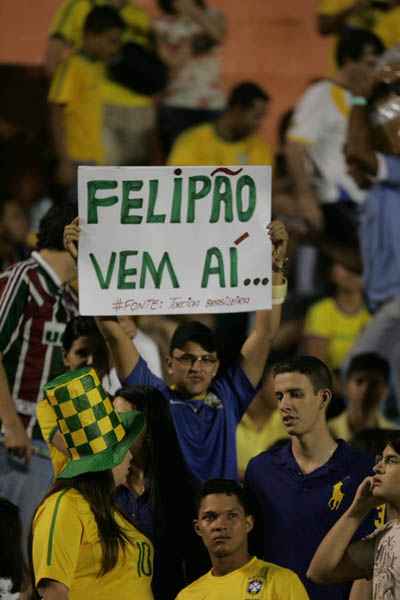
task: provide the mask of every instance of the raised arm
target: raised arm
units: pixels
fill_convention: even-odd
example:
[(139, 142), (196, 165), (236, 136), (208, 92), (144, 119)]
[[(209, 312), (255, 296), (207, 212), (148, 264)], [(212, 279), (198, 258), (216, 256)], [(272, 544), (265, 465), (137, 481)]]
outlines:
[[(140, 356), (134, 343), (121, 326), (116, 317), (97, 317), (95, 321), (109, 348), (120, 380), (124, 380), (133, 370), (139, 361)], [(78, 254), (78, 246), (80, 233), (79, 218), (78, 216), (70, 224), (65, 227), (63, 240), (65, 248), (76, 261)]]
[(188, 17), (200, 26), (202, 30), (216, 42), (221, 43), (225, 35), (226, 29), (225, 19), (221, 13), (211, 13), (199, 6), (199, 4), (193, 0), (175, 0), (174, 5), (178, 12), (184, 16)]
[(242, 367), (251, 383), (256, 387), (261, 379), (267, 358), (271, 348), (272, 342), (279, 328), (281, 317), (281, 309), (285, 294), (286, 281), (283, 274), (286, 258), (288, 239), (288, 235), (284, 224), (278, 221), (274, 221), (268, 226), (268, 230), (273, 247), (272, 256), (272, 263), (273, 274), (272, 278), (273, 290), (273, 303), (272, 310), (260, 310), (256, 312), (255, 325), (249, 336), (242, 346), (241, 353), (241, 361)]
[[(314, 556), (307, 572), (307, 576), (316, 583), (330, 583), (350, 581), (371, 576), (370, 566), (373, 560), (370, 554), (370, 544), (366, 539), (351, 544), (351, 539), (369, 512), (380, 503), (371, 493), (372, 477), (367, 477), (359, 486), (352, 504), (323, 539)], [(357, 560), (358, 565), (350, 558), (353, 551), (360, 559), (362, 555), (363, 560)]]

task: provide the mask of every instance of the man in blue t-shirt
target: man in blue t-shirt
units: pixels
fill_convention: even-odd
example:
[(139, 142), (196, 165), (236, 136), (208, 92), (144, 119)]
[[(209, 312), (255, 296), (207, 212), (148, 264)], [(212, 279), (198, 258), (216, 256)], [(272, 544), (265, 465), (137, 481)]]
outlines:
[[(220, 374), (216, 340), (212, 331), (204, 325), (195, 321), (180, 325), (172, 336), (168, 361), (170, 386), (152, 373), (131, 340), (124, 332), (116, 319), (107, 316), (96, 321), (111, 350), (119, 378), (125, 384), (146, 384), (159, 389), (169, 401), (171, 412), (181, 449), (188, 468), (198, 483), (211, 478), (238, 479), (236, 455), (236, 427), (254, 396), (262, 375), (272, 342), (280, 323), (281, 306), (286, 292), (286, 281), (283, 276), (288, 237), (285, 227), (281, 222), (272, 221), (267, 228), (272, 243), (273, 299), (272, 310), (260, 310), (256, 312), (255, 326), (242, 346), (240, 360)], [(79, 238), (79, 226), (75, 221), (65, 229), (64, 244), (73, 256), (77, 256), (76, 242)]]
[[(350, 584), (318, 585), (307, 579), (306, 574), (310, 562), (321, 541), (333, 525), (350, 505), (360, 482), (372, 472), (373, 460), (341, 440), (334, 440), (327, 427), (326, 410), (331, 398), (332, 380), (329, 370), (323, 362), (313, 356), (301, 356), (278, 364), (273, 367), (274, 389), (283, 422), (291, 439), (287, 442), (260, 454), (250, 461), (245, 477), (245, 483), (257, 502), (263, 522), (263, 559), (294, 570), (303, 581), (311, 600), (348, 600), (350, 589)], [(378, 515), (375, 511), (356, 534), (360, 536), (374, 530), (374, 524), (379, 525)]]

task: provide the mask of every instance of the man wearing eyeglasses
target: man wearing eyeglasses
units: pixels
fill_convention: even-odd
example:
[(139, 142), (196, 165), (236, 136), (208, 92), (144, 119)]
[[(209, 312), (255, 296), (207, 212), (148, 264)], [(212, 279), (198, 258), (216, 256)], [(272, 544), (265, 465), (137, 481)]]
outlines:
[[(373, 600), (397, 600), (400, 596), (400, 524), (399, 520), (400, 510), (400, 431), (395, 438), (386, 445), (383, 455), (378, 457), (374, 470), (376, 475), (364, 479), (358, 489), (351, 505), (328, 533), (321, 543), (310, 565), (307, 575), (315, 582), (324, 583), (351, 581), (358, 578), (373, 579)], [(382, 502), (389, 503), (396, 517), (364, 539), (351, 543), (352, 537), (368, 513)]]
[[(99, 328), (111, 350), (119, 378), (125, 385), (136, 384), (150, 385), (160, 390), (168, 399), (182, 452), (188, 467), (197, 482), (202, 482), (212, 478), (238, 479), (235, 432), (237, 425), (256, 393), (256, 388), (260, 381), (273, 339), (279, 327), (281, 310), (286, 291), (286, 283), (283, 274), (288, 238), (285, 226), (276, 220), (267, 227), (272, 242), (273, 284), (273, 309), (256, 311), (255, 326), (242, 346), (240, 360), (219, 375), (219, 358), (215, 336), (209, 328), (198, 322), (189, 322), (178, 327), (171, 340), (168, 364), (171, 386), (152, 373), (132, 342), (112, 317), (97, 319)], [(79, 238), (79, 227), (76, 222), (65, 228), (64, 243), (73, 256), (77, 256), (76, 242)]]

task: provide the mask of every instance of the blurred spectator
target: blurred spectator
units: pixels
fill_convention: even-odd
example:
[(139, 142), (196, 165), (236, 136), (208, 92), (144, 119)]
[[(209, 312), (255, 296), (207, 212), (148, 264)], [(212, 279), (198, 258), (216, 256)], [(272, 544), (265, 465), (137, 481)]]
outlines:
[(21, 518), (26, 532), (34, 509), (46, 491), (51, 480), (51, 462), (40, 457), (40, 451), (46, 448), (35, 420), (36, 402), (41, 399), (42, 387), (52, 376), (61, 372), (63, 360), (61, 346), (61, 337), (66, 324), (77, 312), (77, 298), (67, 284), (75, 276), (76, 270), (74, 262), (63, 247), (63, 231), (65, 226), (76, 215), (73, 206), (55, 206), (43, 218), (40, 225), (37, 249), (28, 260), (16, 264), (1, 275), (0, 284), (0, 416), (4, 433), (4, 445), (0, 445), (0, 494), (15, 502), (21, 510)]
[(332, 371), (338, 373), (352, 347), (369, 320), (370, 315), (364, 303), (363, 294), (362, 277), (360, 271), (360, 261), (356, 259), (352, 253), (344, 252), (337, 248), (331, 252), (329, 278), (334, 287), (333, 294), (316, 302), (307, 311), (304, 328), (304, 337), (303, 348), (305, 353), (315, 356), (327, 364)]
[(350, 173), (358, 183), (369, 190), (361, 215), (360, 240), (364, 270), (364, 285), (368, 305), (375, 314), (352, 351), (353, 355), (365, 352), (377, 352), (389, 361), (394, 382), (397, 405), (385, 413), (392, 418), (400, 415), (400, 249), (398, 232), (400, 225), (400, 147), (399, 143), (400, 119), (398, 84), (400, 80), (400, 55), (388, 50), (388, 58), (383, 57), (381, 68), (372, 74), (361, 67), (350, 85), (355, 101), (350, 117), (346, 153)]
[(293, 178), (298, 203), (301, 214), (312, 232), (324, 232), (327, 236), (344, 244), (352, 246), (357, 246), (356, 219), (356, 207), (364, 198), (365, 194), (348, 174), (343, 153), (350, 107), (350, 94), (348, 90), (353, 76), (354, 68), (361, 64), (370, 69), (374, 67), (378, 56), (384, 50), (381, 41), (373, 34), (367, 31), (358, 30), (341, 36), (336, 51), (336, 59), (339, 68), (333, 79), (320, 81), (309, 87), (297, 105), (288, 137), (287, 154), (289, 170)]
[(28, 220), (21, 206), (13, 198), (6, 198), (0, 201), (0, 273), (11, 265), (26, 258), (29, 254), (27, 246), (27, 241), (29, 230)]
[(162, 97), (159, 118), (160, 134), (164, 152), (167, 158), (177, 137), (186, 129), (216, 118), (224, 108), (225, 100), (221, 84), (220, 62), (217, 51), (225, 36), (226, 25), (224, 15), (218, 10), (207, 7), (205, 0), (158, 0), (159, 6), (165, 15), (155, 21), (155, 29), (160, 54), (170, 69), (170, 81)]
[[(306, 577), (308, 566), (315, 551), (324, 536), (350, 505), (358, 485), (370, 472), (373, 462), (368, 456), (354, 449), (342, 440), (334, 440), (329, 431), (326, 419), (326, 411), (332, 396), (332, 380), (328, 367), (318, 359), (310, 356), (300, 356), (273, 366), (274, 390), (283, 422), (291, 440), (260, 454), (251, 460), (246, 471), (245, 482), (257, 501), (263, 518), (262, 541), (262, 558), (291, 569), (297, 573), (313, 600), (348, 600), (350, 585), (317, 585)], [(360, 536), (373, 529), (373, 517), (364, 522), (356, 535)]]
[(0, 600), (19, 600), (26, 597), (22, 592), (27, 589), (27, 575), (25, 562), (22, 550), (22, 529), (18, 507), (6, 499), (0, 497)]
[(391, 429), (396, 427), (394, 423), (382, 416), (381, 411), (389, 393), (390, 371), (389, 363), (377, 353), (365, 353), (356, 355), (351, 360), (345, 376), (344, 395), (346, 402), (346, 409), (338, 416), (328, 422), (329, 428), (334, 437), (349, 441), (353, 435), (361, 431), (372, 428)]
[(168, 165), (238, 165), (243, 164), (268, 165), (272, 164), (272, 156), (271, 149), (258, 133), (260, 127), (267, 111), (270, 96), (263, 89), (253, 82), (244, 82), (235, 86), (230, 93), (226, 110), (214, 123), (200, 125), (185, 132), (177, 139), (168, 158)]
[(264, 375), (262, 384), (255, 397), (246, 411), (237, 427), (236, 437), (239, 477), (243, 479), (248, 462), (255, 456), (271, 447), (277, 441), (287, 437), (287, 433), (282, 421), (278, 408), (278, 404), (274, 395), (272, 374), (269, 369)]
[[(107, 77), (103, 81), (101, 93), (104, 105), (103, 109), (104, 157), (105, 164), (124, 165), (132, 165), (149, 164), (152, 158), (153, 140), (155, 128), (155, 110), (151, 96), (142, 92), (142, 81), (137, 82), (138, 91), (135, 91), (135, 77), (132, 78), (132, 86), (121, 85)], [(52, 75), (64, 56), (73, 49), (81, 49), (83, 45), (83, 32), (85, 19), (94, 6), (109, 5), (118, 11), (124, 23), (124, 32), (122, 38), (123, 48), (127, 44), (134, 44), (145, 52), (151, 52), (154, 45), (150, 18), (146, 11), (131, 0), (65, 0), (55, 16), (50, 29), (47, 56), (47, 71)], [(148, 63), (137, 68), (139, 73), (145, 67), (150, 68)], [(136, 60), (144, 60), (139, 54)]]
[(105, 164), (105, 154), (102, 131), (103, 125), (103, 109), (102, 88), (105, 77), (105, 66), (116, 54), (120, 48), (122, 32), (124, 28), (124, 22), (115, 9), (110, 6), (96, 6), (88, 15), (85, 20), (81, 50), (72, 53), (57, 69), (50, 88), (49, 99), (51, 110), (51, 120), (54, 142), (59, 163), (58, 170), (58, 182), (69, 186), (74, 182), (77, 164)]
[(339, 34), (359, 28), (372, 31), (378, 35), (382, 40), (386, 48), (394, 46), (400, 42), (400, 19), (399, 0), (319, 0), (317, 11), (317, 18), (318, 30), (321, 35)]

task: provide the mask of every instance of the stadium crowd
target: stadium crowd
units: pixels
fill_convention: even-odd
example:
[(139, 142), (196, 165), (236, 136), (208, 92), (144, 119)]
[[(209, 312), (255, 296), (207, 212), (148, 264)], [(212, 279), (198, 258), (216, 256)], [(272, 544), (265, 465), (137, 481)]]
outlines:
[[(293, 107), (279, 118), (277, 149), (264, 138), (263, 125), (272, 98), (258, 81), (244, 80), (225, 91), (221, 74), (222, 49), (229, 25), (225, 15), (207, 0), (157, 0), (158, 17), (150, 17), (136, 0), (62, 0), (48, 32), (45, 68), (48, 81), (48, 124), (52, 139), (39, 158), (16, 124), (0, 113), (0, 330), (0, 600), (81, 600), (90, 596), (97, 600), (400, 600), (400, 24), (400, 0), (319, 0), (315, 19), (319, 34), (333, 37), (332, 69), (309, 83)], [(77, 265), (79, 253), (77, 166), (119, 166), (214, 166), (252, 165), (272, 167), (271, 220), (264, 235), (272, 250), (272, 308), (250, 313), (138, 316), (80, 316)]]

